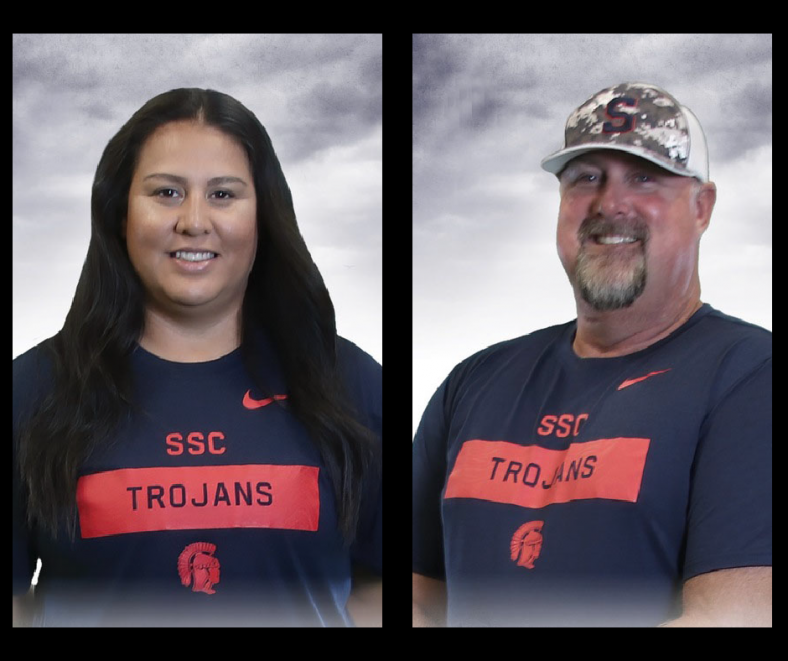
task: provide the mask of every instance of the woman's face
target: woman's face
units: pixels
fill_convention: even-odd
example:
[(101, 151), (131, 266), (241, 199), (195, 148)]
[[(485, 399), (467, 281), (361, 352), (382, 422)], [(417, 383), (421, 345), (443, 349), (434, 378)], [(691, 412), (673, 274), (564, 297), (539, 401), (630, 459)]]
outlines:
[(192, 121), (178, 121), (164, 125), (155, 131), (143, 145), (131, 184), (124, 230), (129, 257), (146, 290), (148, 308), (169, 317), (188, 315), (215, 316), (236, 313), (240, 309), (255, 257), (257, 243), (256, 198), (251, 169), (244, 149), (232, 138), (218, 129)]

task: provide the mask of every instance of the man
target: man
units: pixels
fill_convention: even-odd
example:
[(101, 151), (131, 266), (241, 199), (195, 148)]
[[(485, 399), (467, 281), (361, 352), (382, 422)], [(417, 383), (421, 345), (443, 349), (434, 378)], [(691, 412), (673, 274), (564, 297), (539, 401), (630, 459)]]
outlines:
[(717, 190), (709, 179), (706, 140), (696, 116), (665, 91), (651, 85), (629, 83), (602, 90), (574, 111), (566, 122), (565, 147), (541, 162), (559, 181), (558, 253), (576, 294), (577, 320), (489, 347), (460, 363), (435, 393), (424, 414), (413, 445), (413, 626), (771, 626), (771, 332), (725, 315), (700, 301), (698, 242), (709, 225)]

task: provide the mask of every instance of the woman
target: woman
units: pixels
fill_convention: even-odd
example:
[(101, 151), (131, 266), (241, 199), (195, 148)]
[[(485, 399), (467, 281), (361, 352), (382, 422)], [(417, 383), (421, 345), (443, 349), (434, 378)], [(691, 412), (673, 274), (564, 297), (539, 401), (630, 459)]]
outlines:
[(149, 100), (109, 142), (100, 161), (93, 186), (91, 242), (73, 302), (61, 332), (14, 360), (14, 597), (27, 593), (37, 557), (43, 562), (35, 595), (37, 623), (54, 626), (150, 625), (353, 626), (346, 607), (355, 569), (381, 576), (381, 367), (355, 345), (337, 336), (332, 302), (299, 232), (288, 187), (266, 131), (254, 115), (235, 99), (212, 90), (176, 89)]

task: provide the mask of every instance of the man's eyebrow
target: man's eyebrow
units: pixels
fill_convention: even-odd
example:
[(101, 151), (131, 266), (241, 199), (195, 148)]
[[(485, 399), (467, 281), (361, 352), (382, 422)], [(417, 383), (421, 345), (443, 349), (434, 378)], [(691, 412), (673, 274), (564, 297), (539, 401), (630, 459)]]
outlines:
[(586, 168), (593, 168), (599, 170), (603, 169), (599, 165), (587, 160), (574, 160), (567, 165), (559, 174), (559, 179), (567, 175), (571, 175), (577, 171)]
[[(210, 179), (208, 182), (208, 186), (222, 185), (236, 183), (246, 186), (248, 185), (246, 181), (238, 177), (232, 176), (221, 176)], [(165, 173), (153, 173), (144, 177), (143, 181), (153, 178), (159, 178), (174, 182), (184, 186), (188, 183), (186, 178), (171, 174)]]
[(580, 157), (572, 160), (566, 167), (566, 169), (576, 168), (583, 167), (594, 167), (598, 169), (602, 169), (602, 165), (592, 157), (584, 157)]
[[(572, 160), (559, 175), (559, 179), (568, 173), (570, 175), (579, 170), (590, 168), (601, 172), (605, 170), (604, 162), (598, 161), (591, 156), (582, 156)], [(646, 159), (638, 158), (637, 160), (633, 160), (627, 164), (627, 169), (631, 172), (643, 172), (655, 176), (672, 176), (673, 174), (654, 163)]]

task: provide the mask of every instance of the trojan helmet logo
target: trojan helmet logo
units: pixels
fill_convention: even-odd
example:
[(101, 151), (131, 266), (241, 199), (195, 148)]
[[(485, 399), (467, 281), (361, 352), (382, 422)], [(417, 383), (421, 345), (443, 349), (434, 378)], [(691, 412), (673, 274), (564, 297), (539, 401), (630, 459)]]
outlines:
[(542, 530), (544, 523), (543, 521), (532, 521), (521, 526), (514, 534), (512, 538), (510, 547), (511, 553), (511, 559), (516, 562), (518, 566), (522, 566), (533, 570), (535, 560), (539, 557), (543, 541)]
[(178, 571), (183, 585), (187, 587), (191, 584), (193, 592), (204, 592), (208, 594), (216, 594), (212, 587), (220, 581), (220, 561), (213, 555), (217, 549), (214, 544), (199, 542), (188, 545), (178, 557)]

